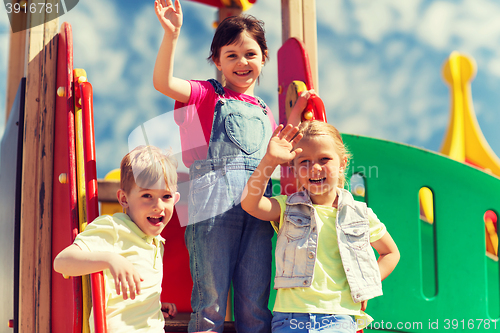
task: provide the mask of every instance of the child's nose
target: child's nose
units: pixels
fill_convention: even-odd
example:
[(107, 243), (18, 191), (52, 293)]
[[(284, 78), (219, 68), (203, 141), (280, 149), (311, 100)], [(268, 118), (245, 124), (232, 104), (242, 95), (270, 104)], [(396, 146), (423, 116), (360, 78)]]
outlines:
[(162, 200), (163, 199), (159, 198), (158, 199), (153, 201), (153, 209), (159, 210), (163, 209), (161, 208), (162, 206)]
[(313, 170), (320, 171), (321, 169), (321, 165), (318, 163), (314, 163), (313, 166)]
[(245, 65), (248, 63), (247, 59), (244, 57), (240, 57), (240, 59), (239, 63)]

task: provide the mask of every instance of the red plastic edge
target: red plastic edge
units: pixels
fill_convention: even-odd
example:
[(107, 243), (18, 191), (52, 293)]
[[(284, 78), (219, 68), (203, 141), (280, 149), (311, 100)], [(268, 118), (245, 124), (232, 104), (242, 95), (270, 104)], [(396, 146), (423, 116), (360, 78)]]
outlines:
[[(53, 209), (52, 244), (52, 256), (55, 257), (59, 252), (72, 243), (78, 232), (77, 194), (76, 189), (76, 173), (74, 116), (72, 85), (73, 77), (73, 50), (71, 25), (65, 22), (61, 26), (58, 38), (58, 54), (56, 87), (63, 87), (65, 91), (64, 97), (56, 97), (54, 152)], [(74, 277), (67, 281), (58, 273), (52, 270), (52, 285), (51, 300), (51, 332), (56, 333), (81, 333), (83, 320), (82, 306), (81, 277)], [(66, 174), (66, 183), (59, 183), (59, 177), (62, 173)], [(61, 316), (61, 313), (68, 313), (71, 308), (71, 315)]]
[[(86, 81), (80, 84), (80, 90), (82, 113), (84, 153), (86, 193), (87, 220), (92, 221), (99, 216), (96, 163), (95, 144), (93, 113), (93, 96), (92, 85)], [(102, 272), (91, 274), (92, 299), (95, 333), (107, 333), (106, 319), (104, 280)]]

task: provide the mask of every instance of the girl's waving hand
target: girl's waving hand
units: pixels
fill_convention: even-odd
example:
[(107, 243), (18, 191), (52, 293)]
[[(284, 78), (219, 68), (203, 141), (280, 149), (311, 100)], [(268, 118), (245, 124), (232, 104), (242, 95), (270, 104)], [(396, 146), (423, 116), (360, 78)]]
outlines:
[(181, 6), (179, 0), (175, 0), (175, 8), (171, 0), (155, 0), (155, 11), (158, 18), (162, 26), (166, 33), (179, 36), (178, 35), (183, 22), (183, 18)]
[(301, 152), (300, 148), (292, 150), (302, 137), (302, 133), (298, 133), (298, 129), (290, 124), (283, 128), (283, 125), (279, 125), (273, 134), (270, 141), (265, 155), (258, 166), (249, 179), (242, 194), (241, 203), (242, 208), (251, 215), (262, 220), (271, 221), (279, 221), (281, 209), (278, 202), (274, 199), (265, 197), (264, 194), (267, 184), (275, 168), (281, 164), (287, 163), (295, 157), (297, 153)]
[(175, 50), (183, 20), (182, 11), (179, 0), (175, 0), (175, 8), (171, 0), (155, 0), (155, 11), (164, 30), (164, 36), (158, 54), (154, 69), (153, 78), (153, 82), (155, 89), (167, 96), (183, 103), (188, 103), (191, 93), (191, 87), (188, 81), (179, 78), (173, 77), (174, 59)]
[(273, 134), (269, 143), (266, 154), (264, 157), (268, 159), (267, 163), (274, 169), (278, 165), (282, 164), (287, 163), (294, 159), (296, 155), (302, 151), (301, 148), (292, 151), (293, 147), (299, 142), (302, 137), (302, 134), (297, 134), (299, 128), (294, 127), (290, 124), (285, 127), (281, 124), (276, 128)]

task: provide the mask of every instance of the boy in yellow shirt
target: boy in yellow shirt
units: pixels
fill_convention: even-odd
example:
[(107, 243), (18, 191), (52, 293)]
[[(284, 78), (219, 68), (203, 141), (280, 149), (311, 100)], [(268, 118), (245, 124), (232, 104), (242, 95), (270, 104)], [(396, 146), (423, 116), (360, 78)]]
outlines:
[[(178, 201), (176, 163), (170, 156), (153, 146), (139, 146), (122, 158), (120, 188), (117, 192), (118, 200), (125, 213), (117, 213), (112, 216), (102, 215), (89, 224), (84, 231), (77, 236), (74, 243), (59, 253), (54, 262), (54, 270), (68, 276), (78, 276), (103, 271), (105, 279), (106, 301), (106, 316), (108, 332), (112, 333), (125, 332), (164, 332), (164, 316), (175, 316), (177, 311), (174, 303), (161, 303), (160, 298), (163, 273), (162, 260), (164, 239), (159, 235), (172, 217), (174, 206)], [(93, 331), (93, 321), (92, 316), (90, 326)]]

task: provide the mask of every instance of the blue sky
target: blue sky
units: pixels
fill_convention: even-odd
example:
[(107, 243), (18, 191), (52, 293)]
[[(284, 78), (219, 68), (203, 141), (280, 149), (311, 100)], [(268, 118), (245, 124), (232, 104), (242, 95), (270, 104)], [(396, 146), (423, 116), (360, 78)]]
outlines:
[[(472, 84), (474, 107), (483, 133), (496, 154), (500, 156), (500, 114), (497, 110), (500, 97), (500, 1), (482, 0), (431, 1), (427, 0), (316, 0), (318, 37), (319, 92), (325, 103), (328, 121), (344, 132), (401, 142), (436, 151), (440, 148), (449, 118), (449, 90), (441, 78), (441, 66), (452, 51), (456, 50), (474, 56), (478, 66), (478, 73)], [(156, 130), (156, 137), (170, 137), (172, 148), (178, 152), (177, 127), (171, 120), (173, 101), (154, 90), (152, 83), (152, 71), (163, 32), (154, 13), (152, 1), (84, 0), (69, 13), (59, 18), (61, 23), (67, 20), (73, 26), (75, 67), (85, 69), (94, 88), (94, 103), (98, 175), (101, 179), (112, 168), (117, 168), (123, 155), (127, 153), (129, 136), (139, 126), (160, 116), (164, 120)], [(213, 31), (212, 24), (216, 17), (216, 9), (192, 2), (181, 0), (184, 12), (184, 23), (176, 55), (175, 76), (187, 79), (207, 79), (215, 76), (215, 67), (206, 62)], [(256, 93), (266, 101), (278, 119), (276, 53), (281, 44), (280, 0), (259, 0), (247, 13), (264, 20), (271, 59), (266, 65)], [(7, 16), (3, 10), (0, 14), (0, 111), (4, 109), (9, 32)], [(0, 134), (4, 127), (4, 116), (0, 115)]]

